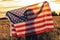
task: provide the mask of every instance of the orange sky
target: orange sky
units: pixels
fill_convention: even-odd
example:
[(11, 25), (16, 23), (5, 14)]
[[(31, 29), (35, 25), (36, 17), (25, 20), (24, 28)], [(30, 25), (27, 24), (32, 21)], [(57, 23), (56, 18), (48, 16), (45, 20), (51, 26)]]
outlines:
[[(9, 0), (0, 0), (0, 6), (1, 4), (0, 9), (2, 7), (6, 7), (15, 6), (26, 6), (38, 3), (46, 1), (48, 1), (52, 10), (60, 10), (60, 0), (41, 0), (43, 1), (39, 0), (38, 1), (36, 0), (11, 0), (11, 3), (10, 0), (8, 1), (10, 2), (6, 2), (7, 1)], [(19, 2), (16, 2), (17, 1)], [(7, 5), (8, 6), (6, 6), (6, 5)], [(4, 1), (5, 1), (5, 2), (4, 2)]]
[[(28, 6), (28, 5), (36, 4), (36, 3), (40, 3), (40, 2), (48, 1), (50, 5), (52, 11), (54, 11), (54, 10), (60, 10), (60, 0), (42, 0), (42, 1), (41, 0), (38, 0), (38, 1), (37, 0), (11, 0), (11, 3), (10, 0), (9, 0), (9, 2), (6, 2), (6, 0), (3, 0), (3, 1), (5, 1), (5, 2), (0, 2), (0, 4), (1, 6), (0, 7), (21, 6), (22, 7), (22, 6)], [(0, 0), (0, 1), (2, 1), (2, 0)], [(7, 6), (6, 5), (7, 5)]]
[(43, 1), (39, 0), (38, 1), (36, 0), (10, 0), (12, 1), (8, 0), (10, 1), (2, 0), (4, 1), (0, 0), (0, 12), (2, 12), (3, 13), (4, 11), (4, 14), (1, 14), (0, 17), (5, 17), (5, 13), (6, 11), (11, 10), (17, 8), (23, 7), (24, 6), (28, 6), (33, 4), (40, 3), (46, 1), (48, 1), (51, 9), (52, 11), (56, 11), (57, 14), (59, 14), (60, 10), (60, 0), (41, 0)]

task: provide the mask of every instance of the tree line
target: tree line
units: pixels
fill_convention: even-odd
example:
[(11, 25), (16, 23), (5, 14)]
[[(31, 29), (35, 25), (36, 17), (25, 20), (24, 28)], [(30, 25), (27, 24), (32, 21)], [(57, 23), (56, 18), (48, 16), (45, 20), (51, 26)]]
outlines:
[(60, 12), (59, 11), (59, 15), (54, 11), (52, 12), (52, 16), (59, 16), (60, 16)]

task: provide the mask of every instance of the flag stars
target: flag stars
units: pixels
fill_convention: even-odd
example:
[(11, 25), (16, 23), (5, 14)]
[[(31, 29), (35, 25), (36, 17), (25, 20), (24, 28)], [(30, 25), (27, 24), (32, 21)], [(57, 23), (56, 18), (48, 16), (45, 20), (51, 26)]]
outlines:
[(19, 23), (21, 21), (16, 21)]
[(17, 20), (16, 21), (17, 23)]
[(23, 15), (22, 13), (21, 16)]
[(22, 22), (24, 21), (22, 20), (21, 20)]
[(24, 16), (23, 14), (22, 16)]
[[(27, 21), (27, 18), (25, 14), (24, 16), (24, 11), (26, 11), (26, 9), (24, 8), (20, 9), (16, 9), (9, 12), (13, 13), (11, 14), (9, 13), (8, 12), (8, 17), (9, 15), (12, 23), (17, 23), (25, 21)], [(13, 15), (12, 14), (14, 14), (18, 16), (20, 17), (17, 17)]]
[(26, 17), (25, 15), (24, 17)]

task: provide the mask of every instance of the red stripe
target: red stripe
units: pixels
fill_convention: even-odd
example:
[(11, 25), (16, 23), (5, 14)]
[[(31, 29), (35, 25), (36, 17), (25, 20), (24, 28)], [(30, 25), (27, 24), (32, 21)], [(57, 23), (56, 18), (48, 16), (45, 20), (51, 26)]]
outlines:
[(40, 34), (45, 32), (48, 31), (48, 28), (42, 30), (36, 31), (36, 34)]
[(34, 22), (34, 24), (42, 23), (43, 22), (48, 21), (52, 21), (53, 19), (51, 17), (50, 19), (46, 19), (41, 21)]
[(50, 18), (50, 19), (43, 20), (39, 21), (36, 22), (32, 22), (25, 25), (23, 24), (15, 26), (15, 28), (19, 28), (27, 25), (33, 25), (33, 23), (35, 24), (40, 23), (47, 21), (51, 21), (54, 20)]
[(48, 23), (50, 24), (46, 24), (34, 27), (26, 29), (20, 30), (16, 30), (16, 32), (22, 32), (28, 30), (29, 31), (30, 30), (34, 30), (34, 28), (38, 29), (36, 28), (42, 28), (46, 26), (50, 26), (54, 24), (52, 23)]
[(54, 30), (54, 28), (48, 28), (49, 32), (50, 31)]
[[(49, 8), (42, 10), (41, 13), (44, 12), (51, 11), (50, 8)], [(37, 9), (33, 10), (33, 12), (37, 14), (38, 11), (35, 10)]]
[[(31, 9), (36, 10), (36, 9), (40, 9), (40, 7), (38, 6), (34, 7), (31, 7)], [(47, 9), (51, 9), (49, 8), (46, 6)]]
[(12, 33), (12, 36), (16, 37), (17, 36), (16, 33)]
[[(37, 5), (39, 4), (28, 6), (28, 9), (34, 9), (38, 7), (40, 8), (42, 7)], [(48, 7), (46, 4), (44, 7)]]
[[(35, 33), (33, 34), (39, 34), (43, 33), (47, 31), (49, 31), (47, 27), (46, 29), (38, 31)], [(27, 33), (29, 34), (19, 34), (18, 37), (22, 37), (32, 35), (32, 33)], [(51, 28), (51, 32), (53, 29), (54, 28)]]
[(18, 25), (14, 27), (17, 28), (18, 28), (26, 26), (26, 24), (22, 24), (24, 25)]
[(12, 31), (15, 31), (15, 29), (12, 29)]
[[(48, 17), (46, 16), (51, 16), (51, 14), (48, 14), (40, 16), (36, 19), (41, 18), (45, 17), (44, 16)], [(26, 25), (23, 25), (25, 24), (21, 25), (16, 26), (19, 27), (21, 26), (21, 27)], [(27, 22), (28, 22), (28, 21), (27, 20)]]
[(52, 14), (50, 13), (48, 14), (47, 14), (40, 16), (36, 15), (39, 17), (34, 17), (33, 19), (33, 17), (28, 20), (32, 20), (36, 18), (37, 19), (42, 18), (46, 16), (47, 17), (48, 16), (52, 16)]
[(45, 32), (50, 31), (54, 30), (54, 28), (50, 28), (50, 30), (47, 28), (46, 29), (37, 31), (36, 34), (42, 33)]
[[(41, 34), (42, 33), (49, 31), (47, 27), (46, 29), (35, 32), (35, 34)], [(24, 36), (33, 35), (35, 35), (31, 33), (29, 33)], [(51, 28), (51, 30), (52, 32), (53, 28)]]
[[(48, 12), (52, 11), (49, 9), (51, 8), (43, 10), (42, 9), (41, 13)], [(36, 11), (34, 12), (33, 10), (34, 14)], [(32, 15), (27, 15), (30, 16)], [(37, 14), (37, 13), (36, 12), (36, 14)]]
[(23, 34), (16, 35), (19, 37), (23, 37), (27, 35), (24, 34)]
[(34, 7), (30, 7), (30, 9), (35, 10), (41, 8), (38, 6)]
[(51, 11), (50, 8), (46, 8), (48, 9), (42, 10), (42, 12), (46, 12)]

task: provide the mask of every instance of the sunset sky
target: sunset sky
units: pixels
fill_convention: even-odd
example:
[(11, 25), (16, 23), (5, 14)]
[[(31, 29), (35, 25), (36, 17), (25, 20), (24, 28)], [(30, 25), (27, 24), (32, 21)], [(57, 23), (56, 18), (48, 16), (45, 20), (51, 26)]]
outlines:
[[(27, 6), (38, 3), (42, 4), (42, 2), (47, 1), (49, 2), (50, 7), (52, 11), (56, 11), (57, 14), (59, 14), (60, 10), (60, 0), (0, 0), (0, 11), (1, 13), (5, 13), (6, 11), (11, 10), (15, 8), (19, 8), (22, 7)], [(1, 17), (5, 15), (6, 14), (1, 14)]]
[[(26, 6), (34, 4), (39, 3), (46, 1), (48, 1), (52, 10), (60, 10), (60, 0), (41, 0), (43, 1), (39, 0), (38, 1), (36, 0), (11, 0), (11, 3), (10, 1), (8, 2), (0, 2), (0, 3), (3, 7), (6, 6), (4, 7), (13, 6)], [(1, 1), (7, 1), (5, 0), (0, 0)]]

